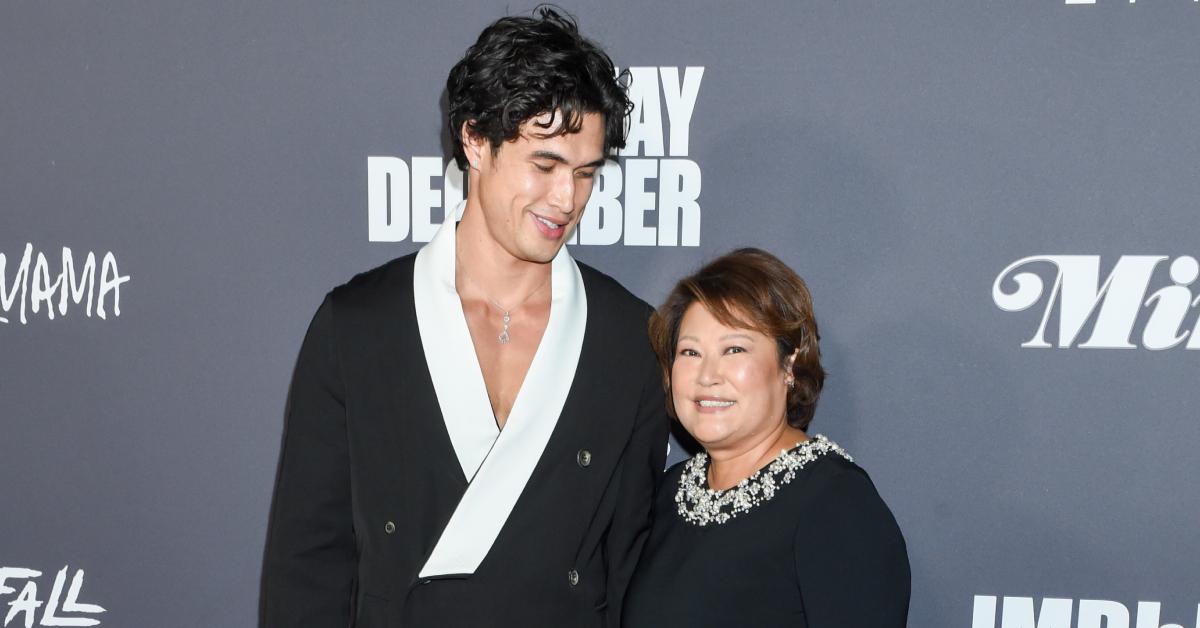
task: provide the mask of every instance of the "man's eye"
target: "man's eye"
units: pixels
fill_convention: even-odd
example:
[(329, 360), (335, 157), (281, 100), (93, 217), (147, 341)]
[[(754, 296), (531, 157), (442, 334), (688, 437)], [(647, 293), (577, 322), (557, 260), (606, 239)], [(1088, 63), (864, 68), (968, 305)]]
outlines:
[(589, 170), (587, 171), (579, 171), (577, 174), (580, 178), (591, 179), (595, 177), (595, 170)]
[(545, 165), (537, 163), (534, 163), (535, 168), (540, 171), (545, 173), (549, 173), (553, 170), (553, 166)]

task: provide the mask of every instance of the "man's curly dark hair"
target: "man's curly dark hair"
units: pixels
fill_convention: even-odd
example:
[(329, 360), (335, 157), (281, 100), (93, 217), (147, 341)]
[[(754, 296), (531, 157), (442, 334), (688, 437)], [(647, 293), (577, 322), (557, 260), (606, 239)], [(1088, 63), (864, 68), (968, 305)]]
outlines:
[(546, 5), (534, 9), (534, 17), (503, 17), (487, 27), (462, 59), (452, 68), (447, 81), (448, 103), (448, 125), (452, 141), (454, 158), (461, 169), (466, 169), (467, 163), (460, 135), (463, 124), (469, 123), (469, 132), (488, 139), (494, 155), (503, 142), (517, 139), (523, 122), (549, 112), (554, 116), (547, 122), (534, 123), (545, 129), (551, 129), (561, 114), (565, 123), (544, 137), (580, 131), (584, 113), (601, 114), (604, 120), (604, 154), (625, 146), (625, 121), (633, 106), (625, 91), (630, 77), (627, 69), (616, 77), (613, 63), (604, 51), (581, 35), (573, 18)]

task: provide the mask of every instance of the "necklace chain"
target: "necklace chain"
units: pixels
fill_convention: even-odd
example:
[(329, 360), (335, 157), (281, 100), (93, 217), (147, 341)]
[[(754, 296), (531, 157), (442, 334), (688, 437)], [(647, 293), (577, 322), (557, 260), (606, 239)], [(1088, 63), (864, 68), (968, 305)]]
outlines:
[(511, 320), (511, 312), (524, 304), (535, 294), (541, 291), (550, 280), (550, 275), (535, 289), (524, 297), (520, 302), (510, 308), (505, 307), (489, 296), (482, 286), (473, 279), (467, 271), (460, 257), (456, 251), (456, 259), (458, 266), (462, 271), (464, 277), (468, 282), (476, 287), (488, 302), (502, 313), (502, 320), (503, 328), (497, 339), (499, 343), (506, 344), (510, 341), (509, 328)]
[(853, 463), (853, 458), (838, 445), (818, 433), (812, 439), (798, 444), (790, 450), (784, 450), (768, 465), (731, 488), (720, 490), (709, 489), (707, 479), (708, 457), (705, 452), (698, 453), (685, 463), (675, 498), (678, 514), (687, 522), (701, 527), (711, 524), (722, 524), (773, 498), (781, 487), (791, 482), (799, 471), (816, 460), (828, 454), (836, 454)]

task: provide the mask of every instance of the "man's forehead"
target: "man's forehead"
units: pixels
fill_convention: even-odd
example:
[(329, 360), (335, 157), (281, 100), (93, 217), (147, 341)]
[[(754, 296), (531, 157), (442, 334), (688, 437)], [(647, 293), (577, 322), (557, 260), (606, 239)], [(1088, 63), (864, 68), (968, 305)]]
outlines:
[(523, 152), (552, 152), (572, 161), (587, 163), (604, 160), (604, 140), (603, 115), (595, 113), (582, 113), (579, 131), (559, 133), (565, 123), (564, 116), (559, 112), (558, 114), (544, 113), (523, 122), (516, 143), (521, 144)]
[[(522, 129), (529, 127), (543, 130), (547, 132), (554, 132), (561, 128), (567, 119), (562, 110), (555, 110), (541, 113), (531, 117), (522, 123)], [(572, 115), (581, 117), (581, 121), (589, 119), (595, 119), (601, 122), (602, 115), (594, 112), (582, 111), (584, 112), (576, 112)]]

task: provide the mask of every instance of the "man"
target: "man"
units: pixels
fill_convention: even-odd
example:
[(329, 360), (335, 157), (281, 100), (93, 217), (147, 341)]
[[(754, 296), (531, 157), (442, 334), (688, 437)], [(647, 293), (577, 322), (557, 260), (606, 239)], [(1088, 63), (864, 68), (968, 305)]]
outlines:
[(630, 105), (606, 54), (578, 34), (574, 22), (544, 8), (532, 18), (503, 18), (487, 28), (448, 77), (449, 121), (456, 161), (467, 173), (467, 198), (422, 250), (359, 276), (330, 292), (312, 320), (294, 374), (264, 564), (261, 611), (263, 627), (617, 626), (622, 599), (644, 539), (651, 499), (662, 469), (668, 429), (660, 376), (645, 333), (649, 308), (611, 279), (571, 258), (563, 245), (583, 212), (597, 172), (612, 148), (621, 147)]

